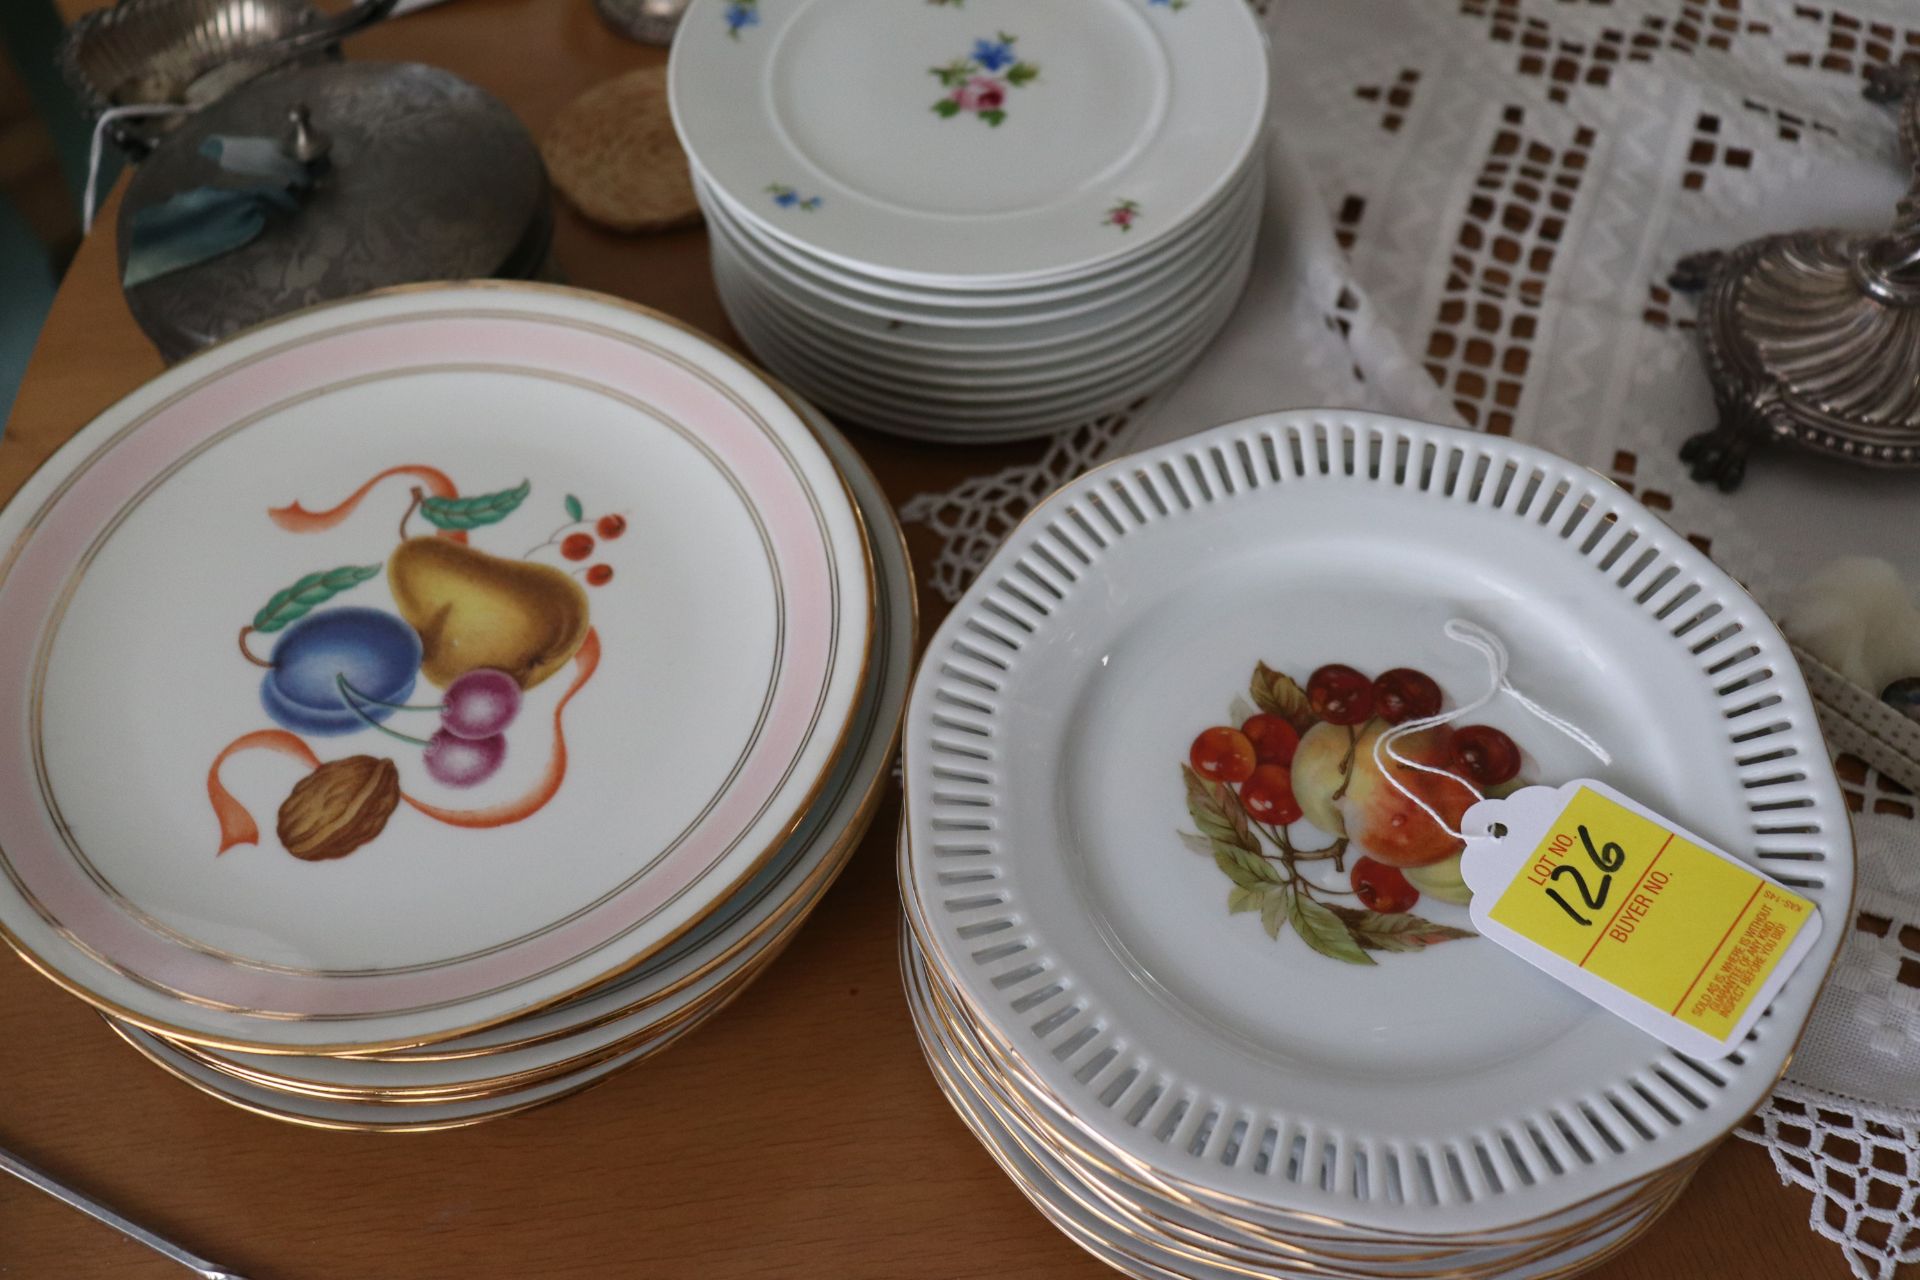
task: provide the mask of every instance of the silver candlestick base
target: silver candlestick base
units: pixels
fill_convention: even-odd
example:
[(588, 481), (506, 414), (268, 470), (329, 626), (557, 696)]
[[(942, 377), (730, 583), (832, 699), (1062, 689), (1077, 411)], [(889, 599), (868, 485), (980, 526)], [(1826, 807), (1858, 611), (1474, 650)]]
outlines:
[(1696, 479), (1730, 491), (1742, 482), (1750, 450), (1766, 440), (1788, 441), (1856, 463), (1892, 468), (1920, 466), (1920, 271), (1896, 237), (1825, 231), (1766, 237), (1727, 251), (1691, 255), (1680, 262), (1670, 282), (1677, 289), (1702, 291), (1698, 326), (1720, 420), (1715, 428), (1688, 438), (1680, 452)]
[(1787, 441), (1851, 462), (1885, 468), (1920, 467), (1920, 70), (1885, 67), (1869, 78), (1867, 97), (1900, 104), (1900, 148), (1914, 174), (1889, 232), (1806, 231), (1755, 240), (1734, 249), (1691, 255), (1681, 260), (1669, 282), (1676, 289), (1701, 292), (1698, 327), (1718, 413), (1718, 425), (1687, 440), (1680, 451), (1695, 480), (1731, 491), (1743, 481), (1749, 452), (1767, 440)]

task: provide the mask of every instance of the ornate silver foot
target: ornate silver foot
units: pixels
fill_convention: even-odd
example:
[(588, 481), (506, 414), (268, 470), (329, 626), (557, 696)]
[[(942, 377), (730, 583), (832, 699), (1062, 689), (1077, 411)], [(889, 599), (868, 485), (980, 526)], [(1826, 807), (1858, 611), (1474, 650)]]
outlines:
[(1669, 287), (1679, 292), (1696, 293), (1706, 288), (1713, 273), (1727, 257), (1726, 252), (1718, 250), (1710, 250), (1687, 255), (1678, 261), (1668, 279)]

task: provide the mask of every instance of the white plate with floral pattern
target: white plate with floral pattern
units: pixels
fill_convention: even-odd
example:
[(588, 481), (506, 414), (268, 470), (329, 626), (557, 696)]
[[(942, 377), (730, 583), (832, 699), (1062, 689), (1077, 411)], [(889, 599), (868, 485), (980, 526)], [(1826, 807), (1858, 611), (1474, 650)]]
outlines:
[(768, 233), (865, 274), (936, 287), (1002, 287), (1087, 274), (1181, 230), (1244, 170), (1265, 117), (1268, 89), (1264, 33), (1244, 4), (1155, 0), (970, 0), (966, 3), (897, 3), (892, 0), (695, 0), (680, 24), (671, 57), (669, 90), (676, 126), (690, 158), (740, 210), (751, 210)]
[[(1843, 931), (1829, 928), (1734, 1056), (1711, 1064), (1690, 1061), (1472, 933), (1453, 841), (1387, 786), (1362, 745), (1387, 714), (1478, 697), (1489, 678), (1479, 654), (1442, 638), (1448, 620), (1465, 617), (1506, 641), (1516, 686), (1593, 735), (1614, 757), (1607, 768), (1506, 701), (1434, 736), (1433, 750), (1491, 787), (1596, 775), (1796, 887), (1836, 920), (1846, 918), (1853, 885), (1852, 835), (1803, 681), (1777, 629), (1736, 584), (1620, 489), (1557, 457), (1501, 439), (1358, 413), (1301, 411), (1250, 419), (1112, 464), (1073, 482), (1033, 512), (934, 637), (907, 715), (905, 773), (911, 819), (909, 895), (925, 924), (929, 958), (1037, 1083), (1058, 1097), (1092, 1141), (1219, 1204), (1265, 1205), (1389, 1232), (1480, 1232), (1553, 1212), (1676, 1163), (1718, 1141), (1765, 1096), (1786, 1064)], [(1247, 848), (1225, 859), (1210, 837), (1224, 831)]]
[(1258, 202), (1250, 191), (1237, 208), (1239, 216), (1219, 226), (1197, 231), (1189, 254), (1176, 255), (1163, 269), (1130, 277), (1106, 289), (1084, 293), (1068, 300), (1003, 308), (940, 309), (863, 295), (855, 290), (800, 273), (771, 250), (766, 241), (745, 234), (718, 215), (710, 220), (716, 237), (775, 296), (840, 319), (858, 329), (890, 334), (915, 333), (964, 348), (972, 342), (1043, 344), (1049, 336), (1080, 340), (1113, 328), (1119, 316), (1147, 317), (1169, 300), (1220, 276), (1236, 247), (1252, 239), (1257, 231)]
[(0, 925), (16, 948), (56, 981), (119, 1017), (189, 1041), (269, 1052), (362, 1051), (442, 1040), (542, 1008), (634, 966), (691, 928), (773, 856), (813, 802), (850, 728), (873, 640), (873, 592), (865, 533), (839, 471), (793, 409), (753, 371), (690, 330), (603, 297), (539, 286), (464, 285), (410, 288), (313, 310), (247, 333), (166, 373), (85, 427), (0, 511), (0, 724)]
[(1234, 228), (1258, 219), (1262, 168), (1256, 161), (1218, 200), (1215, 206), (1197, 217), (1176, 237), (1170, 237), (1098, 274), (1055, 285), (1016, 290), (929, 290), (857, 274), (762, 232), (754, 222), (733, 209), (723, 194), (697, 175), (695, 181), (710, 223), (734, 239), (746, 238), (779, 262), (783, 275), (803, 286), (833, 296), (847, 296), (915, 317), (925, 315), (934, 319), (985, 316), (1004, 323), (1013, 307), (1069, 315), (1069, 308), (1105, 301), (1124, 288), (1176, 274), (1190, 274), (1212, 245)]

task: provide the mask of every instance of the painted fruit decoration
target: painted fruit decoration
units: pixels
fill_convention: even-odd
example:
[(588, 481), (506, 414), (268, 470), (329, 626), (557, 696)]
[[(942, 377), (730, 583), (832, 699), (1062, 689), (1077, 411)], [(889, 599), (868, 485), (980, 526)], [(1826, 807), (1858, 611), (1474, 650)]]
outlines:
[(1396, 781), (1433, 809), (1454, 830), (1478, 794), (1505, 795), (1519, 788), (1522, 755), (1511, 737), (1493, 726), (1436, 724), (1394, 738), (1393, 752), (1423, 769), (1408, 767), (1373, 749), (1389, 728), (1438, 715), (1445, 700), (1439, 684), (1416, 668), (1394, 668), (1373, 677), (1345, 664), (1326, 664), (1313, 672), (1304, 686), (1262, 662), (1255, 666), (1247, 697), (1234, 699), (1230, 723), (1204, 727), (1191, 741), (1181, 770), (1188, 812), (1198, 831), (1180, 833), (1188, 848), (1210, 857), (1230, 882), (1228, 913), (1257, 912), (1272, 939), (1289, 927), (1314, 951), (1348, 963), (1371, 966), (1379, 952), (1410, 952), (1473, 935), (1472, 930), (1411, 913), (1424, 896), (1458, 909), (1471, 900), (1459, 868), (1463, 844), (1392, 784)]
[[(315, 513), (296, 503), (267, 512), (284, 531), (314, 535), (341, 524), (389, 478), (416, 480), (398, 528), (398, 544), (384, 564), (348, 565), (306, 574), (270, 596), (237, 638), (240, 655), (260, 669), (259, 705), (279, 727), (246, 734), (219, 752), (208, 774), (208, 794), (221, 830), (220, 851), (259, 840), (257, 823), (221, 782), (221, 766), (235, 754), (263, 749), (290, 758), (306, 768), (279, 809), (277, 830), (286, 851), (306, 861), (326, 861), (345, 856), (379, 836), (401, 804), (434, 821), (472, 829), (509, 825), (535, 814), (558, 792), (566, 770), (563, 712), (599, 664), (600, 644), (591, 624), (587, 589), (613, 581), (613, 567), (597, 557), (628, 528), (620, 513), (590, 518), (576, 496), (564, 497), (565, 524), (516, 559), (470, 546), (471, 533), (499, 524), (521, 509), (533, 490), (530, 483), (467, 497), (439, 469), (409, 464), (380, 472), (335, 508)], [(434, 787), (455, 794), (487, 784), (507, 760), (511, 737), (527, 737), (547, 750), (547, 767), (526, 793), (468, 809), (402, 791), (394, 760), (365, 751), (324, 762), (309, 741), (363, 734), (393, 753), (415, 752)], [(571, 667), (571, 679), (551, 711), (551, 725), (522, 722), (526, 694)], [(377, 601), (375, 579), (383, 579), (389, 601)]]

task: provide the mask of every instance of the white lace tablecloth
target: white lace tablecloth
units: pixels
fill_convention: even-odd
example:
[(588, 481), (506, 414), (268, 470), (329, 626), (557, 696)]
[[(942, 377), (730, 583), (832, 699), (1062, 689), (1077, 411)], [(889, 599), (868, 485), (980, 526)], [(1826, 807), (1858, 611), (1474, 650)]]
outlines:
[[(1692, 330), (1693, 303), (1664, 284), (1682, 254), (1806, 226), (1883, 227), (1906, 180), (1891, 114), (1860, 96), (1866, 67), (1920, 56), (1920, 2), (1847, 0), (1843, 7), (1778, 0), (1277, 0), (1267, 8), (1276, 72), (1268, 212), (1253, 285), (1224, 336), (1187, 378), (1155, 403), (1056, 437), (1039, 460), (914, 500), (904, 512), (944, 536), (933, 585), (953, 597), (1021, 514), (1060, 482), (1098, 460), (1264, 410), (1305, 406), (1370, 408), (1509, 434), (1587, 464), (1625, 485), (1778, 611), (1788, 588), (1839, 554), (1877, 554), (1920, 579), (1920, 475), (1867, 472), (1777, 448), (1759, 452), (1735, 495), (1694, 484), (1676, 457), (1681, 440), (1713, 422), (1712, 400)], [(1913, 795), (1851, 754), (1837, 767), (1856, 811), (1861, 891), (1837, 971), (1787, 1079), (1744, 1136), (1767, 1146), (1781, 1175), (1813, 1192), (1811, 1227), (1840, 1244), (1858, 1277), (1882, 1280), (1920, 1255), (1920, 825)]]

